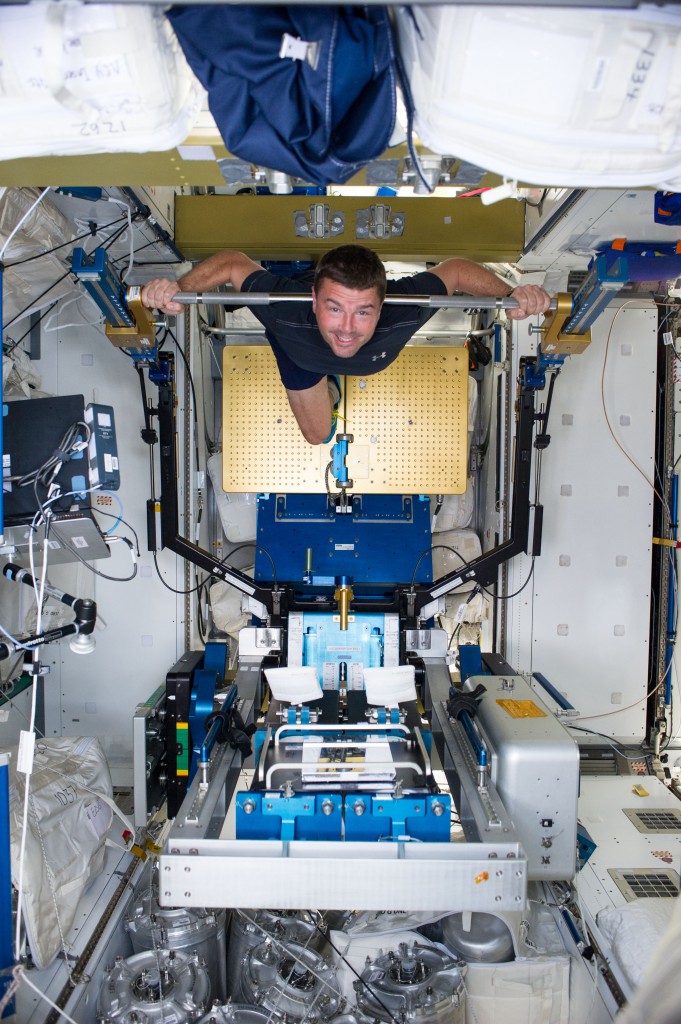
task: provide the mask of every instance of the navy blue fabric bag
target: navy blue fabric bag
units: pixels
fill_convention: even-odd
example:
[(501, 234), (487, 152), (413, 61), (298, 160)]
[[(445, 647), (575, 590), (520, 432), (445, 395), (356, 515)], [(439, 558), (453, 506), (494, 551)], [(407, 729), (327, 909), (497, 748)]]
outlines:
[[(277, 6), (257, 5), (202, 5), (170, 8), (167, 14), (192, 69), (207, 90), (210, 109), (228, 150), (242, 159), (323, 185), (344, 182), (386, 149), (392, 134), (396, 109), (396, 57), (387, 7)], [(279, 55), (284, 52), (299, 54), (298, 59)]]

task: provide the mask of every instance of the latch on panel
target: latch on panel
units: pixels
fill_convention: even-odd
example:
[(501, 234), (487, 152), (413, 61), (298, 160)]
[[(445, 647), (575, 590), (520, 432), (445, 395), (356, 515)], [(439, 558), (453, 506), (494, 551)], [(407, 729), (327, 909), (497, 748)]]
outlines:
[(322, 203), (310, 204), (307, 212), (303, 210), (295, 211), (294, 216), (295, 235), (313, 238), (327, 238), (334, 235), (342, 234), (344, 230), (344, 213), (340, 211), (331, 211), (329, 205)]
[(391, 214), (391, 207), (386, 204), (372, 204), (369, 208), (356, 211), (356, 238), (367, 238), (384, 239), (393, 236), (401, 236), (404, 230), (405, 216), (404, 212), (395, 213)]

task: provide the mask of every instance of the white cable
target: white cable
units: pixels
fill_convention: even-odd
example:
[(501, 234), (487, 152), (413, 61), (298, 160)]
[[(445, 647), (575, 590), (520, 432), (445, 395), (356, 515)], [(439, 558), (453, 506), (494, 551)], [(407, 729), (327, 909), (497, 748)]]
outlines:
[(122, 200), (109, 196), (107, 201), (114, 203), (123, 207), (127, 213), (129, 238), (130, 242), (129, 261), (128, 267), (121, 276), (121, 280), (125, 282), (130, 273), (133, 268), (134, 260), (134, 234), (132, 222), (131, 210), (129, 204)]
[(51, 186), (47, 186), (39, 196), (24, 214), (12, 230), (6, 240), (0, 252), (0, 259), (1, 261), (12, 239), (20, 229), (31, 213), (42, 200), (47, 193), (51, 190)]
[(53, 321), (69, 307), (72, 303), (77, 302), (83, 298), (87, 298), (96, 306), (95, 302), (87, 292), (78, 292), (57, 307), (54, 312), (50, 314), (43, 325), (43, 331), (49, 333), (68, 328), (78, 328), (88, 326), (99, 326), (103, 324), (105, 319), (103, 315), (96, 321), (90, 321), (84, 320), (79, 323), (71, 323), (59, 324), (52, 326)]
[(68, 1024), (77, 1024), (77, 1022), (55, 1003), (31, 981), (29, 979), (25, 971), (22, 969), (20, 977), (22, 982), (28, 985), (32, 990), (36, 992), (39, 997), (49, 1004), (52, 1008), (58, 1012), (60, 1018), (68, 1022)]
[(0, 632), (10, 640), (14, 644), (24, 650), (32, 650), (32, 648), (27, 646), (19, 641), (13, 636), (0, 624)]
[[(18, 894), (15, 933), (15, 960), (20, 960), (21, 942), (21, 924), (23, 904), (23, 881), (28, 823), (28, 809), (30, 790), (30, 771), (25, 776), (25, 788), (18, 874)], [(42, 603), (44, 599), (48, 551), (47, 537), (46, 535), (43, 551), (42, 579), (39, 588), (33, 587), (38, 607), (36, 633), (39, 637), (42, 630)], [(37, 705), (37, 693), (36, 678), (32, 686), (31, 707), (29, 723), (29, 734), (35, 736), (35, 721)], [(34, 532), (33, 527), (29, 532), (29, 557), (32, 577), (35, 582), (34, 554), (33, 549)], [(38, 664), (40, 653), (40, 646), (33, 649), (33, 664)]]

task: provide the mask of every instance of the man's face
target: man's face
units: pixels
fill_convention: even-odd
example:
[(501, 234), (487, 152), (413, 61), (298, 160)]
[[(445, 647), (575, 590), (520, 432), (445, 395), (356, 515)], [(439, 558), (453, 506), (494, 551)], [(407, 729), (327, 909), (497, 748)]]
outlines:
[(323, 278), (317, 291), (313, 287), (312, 294), (313, 308), (322, 337), (336, 355), (342, 358), (347, 358), (356, 354), (372, 337), (379, 319), (382, 302), (376, 287), (363, 290), (350, 289), (327, 278)]

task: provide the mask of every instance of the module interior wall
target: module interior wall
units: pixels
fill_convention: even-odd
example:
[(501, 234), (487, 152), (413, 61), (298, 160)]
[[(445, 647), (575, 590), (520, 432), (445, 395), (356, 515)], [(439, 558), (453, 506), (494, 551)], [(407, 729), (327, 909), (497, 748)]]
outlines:
[[(656, 381), (656, 309), (637, 300), (618, 309), (609, 306), (594, 326), (592, 346), (582, 355), (568, 359), (556, 384), (549, 426), (551, 444), (543, 456), (540, 499), (545, 508), (541, 556), (536, 559), (531, 584), (509, 604), (508, 659), (520, 671), (541, 671), (589, 719), (583, 725), (617, 737), (643, 737), (648, 666)], [(526, 579), (532, 561), (525, 556), (510, 563), (509, 592), (513, 593)], [(607, 347), (603, 392), (612, 430), (635, 464), (629, 461), (611, 437), (602, 407), (601, 382)], [(521, 353), (532, 345), (525, 326), (517, 334)]]
[[(43, 647), (44, 661), (50, 670), (44, 682), (46, 735), (87, 735), (101, 738), (115, 781), (124, 784), (132, 779), (132, 719), (136, 706), (155, 690), (180, 655), (182, 600), (163, 586), (157, 577), (151, 554), (146, 549), (146, 500), (150, 494), (148, 449), (139, 436), (143, 421), (139, 382), (132, 361), (112, 346), (99, 328), (61, 328), (41, 335), (41, 359), (35, 363), (41, 373), (44, 391), (55, 394), (83, 394), (86, 404), (94, 401), (114, 407), (122, 486), (116, 493), (123, 505), (123, 515), (139, 535), (141, 554), (137, 576), (129, 582), (113, 582), (94, 575), (79, 563), (47, 569), (50, 582), (79, 597), (93, 597), (97, 603), (96, 649), (89, 655), (74, 655), (65, 641)], [(110, 558), (94, 562), (95, 568), (111, 576), (128, 576), (132, 570), (127, 545), (115, 544)], [(182, 589), (181, 563), (173, 554), (158, 552), (159, 566), (170, 586)], [(71, 304), (52, 325), (75, 322), (79, 318)], [(90, 303), (79, 303), (92, 319), (93, 308)], [(114, 519), (102, 519), (103, 529), (114, 525)], [(115, 532), (130, 533), (122, 523)], [(118, 512), (115, 500), (107, 510)], [(184, 390), (178, 386), (180, 401)]]

